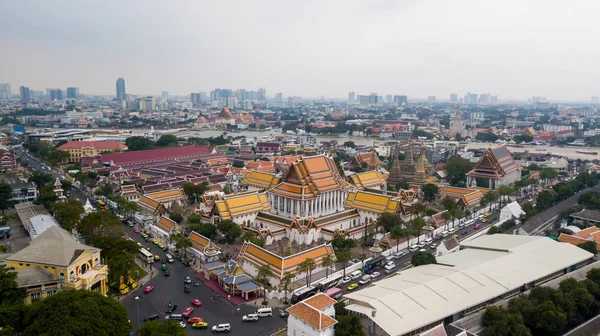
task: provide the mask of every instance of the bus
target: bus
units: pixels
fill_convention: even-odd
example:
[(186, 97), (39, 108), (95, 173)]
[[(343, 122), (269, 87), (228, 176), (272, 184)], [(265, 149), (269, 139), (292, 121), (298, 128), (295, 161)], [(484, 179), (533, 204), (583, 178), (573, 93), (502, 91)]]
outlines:
[(342, 290), (339, 288), (333, 288), (324, 293), (331, 298), (337, 300), (341, 298), (342, 296)]
[(154, 255), (150, 252), (145, 249), (146, 248), (141, 248), (140, 251), (139, 255), (138, 255), (141, 260), (149, 264), (153, 263), (154, 261)]
[(106, 204), (105, 203), (105, 202), (99, 199), (97, 200), (96, 201), (97, 205), (101, 208), (99, 209), (105, 209)]
[(314, 286), (309, 286), (309, 287), (299, 290), (292, 294), (291, 303), (294, 304), (301, 301), (314, 295), (318, 292), (318, 288)]
[(343, 275), (339, 274), (340, 275), (330, 277), (323, 280), (316, 285), (321, 292), (324, 292), (333, 287), (337, 286), (342, 278), (343, 278)]
[(373, 258), (369, 260), (365, 261), (364, 269), (363, 269), (365, 274), (370, 274), (375, 271), (384, 267), (386, 263), (386, 258), (383, 254)]

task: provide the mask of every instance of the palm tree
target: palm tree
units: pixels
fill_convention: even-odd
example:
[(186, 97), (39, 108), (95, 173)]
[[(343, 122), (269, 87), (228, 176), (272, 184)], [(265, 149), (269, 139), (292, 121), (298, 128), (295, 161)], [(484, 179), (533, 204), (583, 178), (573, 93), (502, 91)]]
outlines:
[(423, 218), (421, 217), (417, 217), (412, 221), (411, 226), (412, 230), (414, 231), (417, 236), (418, 241), (416, 242), (419, 243), (420, 241), (420, 234), (422, 229), (425, 225), (426, 224)]
[(309, 282), (312, 282), (312, 271), (317, 267), (316, 262), (312, 259), (307, 258), (305, 261), (307, 265), (307, 269), (309, 278)]
[(308, 266), (305, 259), (305, 261), (299, 263), (296, 268), (296, 273), (299, 274), (303, 273), (307, 273), (306, 279), (307, 283), (307, 287), (308, 285)]
[(283, 275), (282, 280), (281, 278), (281, 283), (283, 287), (284, 291), (284, 299), (285, 297), (284, 303), (287, 303), (287, 292), (288, 294), (290, 284), (291, 284), (294, 277), (294, 274), (293, 274), (288, 271), (286, 271)]
[(453, 218), (452, 217), (451, 213), (447, 210), (446, 211), (441, 214), (443, 215), (441, 215), (445, 222), (446, 231), (448, 228), (448, 221)]
[(408, 230), (398, 225), (399, 226), (394, 226), (390, 232), (390, 236), (391, 238), (396, 240), (397, 250), (398, 253), (399, 249), (399, 240), (408, 236), (409, 234)]
[(345, 274), (346, 271), (347, 263), (350, 261), (351, 257), (350, 251), (345, 249), (338, 252), (337, 253), (336, 257), (338, 262), (341, 262), (343, 265), (343, 277), (345, 277), (346, 273)]
[(262, 265), (258, 270), (257, 277), (257, 281), (261, 283), (263, 287), (267, 285), (272, 277), (274, 277), (274, 274), (269, 266), (270, 265)]
[(331, 254), (327, 254), (322, 258), (321, 262), (321, 266), (325, 268), (326, 272), (326, 279), (328, 276), (329, 267), (333, 264), (334, 260), (334, 256)]

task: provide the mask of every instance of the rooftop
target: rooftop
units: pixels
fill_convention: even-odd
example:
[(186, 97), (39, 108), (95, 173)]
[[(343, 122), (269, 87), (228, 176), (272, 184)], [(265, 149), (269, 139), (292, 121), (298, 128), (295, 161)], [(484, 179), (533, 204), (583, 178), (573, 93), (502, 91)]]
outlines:
[(102, 150), (103, 149), (122, 150), (126, 150), (128, 147), (120, 142), (116, 141), (70, 141), (57, 148), (61, 150), (73, 149), (90, 148), (94, 148)]
[(111, 154), (102, 155), (100, 160), (104, 163), (110, 163), (111, 161), (116, 165), (125, 165), (150, 161), (161, 161), (170, 159), (192, 157), (207, 155), (212, 153), (212, 147), (208, 146), (193, 145), (191, 146), (187, 146), (163, 148), (130, 152)]
[(485, 302), (519, 288), (523, 284), (548, 276), (594, 257), (591, 253), (572, 245), (557, 242), (545, 237), (522, 236), (497, 234), (483, 236), (460, 245), (464, 249), (438, 258), (438, 264), (420, 266), (398, 273), (394, 276), (375, 283), (364, 289), (345, 295), (350, 301), (346, 309), (371, 316), (373, 308), (377, 310), (376, 317), (371, 318), (390, 335), (402, 335), (424, 326)]

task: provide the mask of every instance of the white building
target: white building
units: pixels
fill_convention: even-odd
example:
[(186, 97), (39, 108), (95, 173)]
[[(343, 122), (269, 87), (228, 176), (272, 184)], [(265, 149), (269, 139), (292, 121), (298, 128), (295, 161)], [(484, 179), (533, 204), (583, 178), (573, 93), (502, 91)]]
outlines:
[(287, 309), (289, 313), (287, 331), (287, 336), (334, 336), (334, 327), (337, 322), (335, 319), (335, 312), (334, 305), (337, 301), (320, 292), (319, 294), (300, 302)]
[(556, 132), (568, 130), (572, 130), (572, 126), (568, 125), (563, 125), (547, 124), (543, 124), (543, 130), (549, 132)]
[(437, 258), (437, 263), (411, 268), (386, 279), (373, 283), (369, 287), (344, 295), (349, 301), (346, 307), (348, 311), (359, 315), (365, 334), (381, 336), (388, 335), (398, 336), (417, 335), (442, 323), (447, 324), (481, 310), (499, 300), (509, 298), (573, 271), (589, 263), (595, 255), (573, 245), (562, 243), (543, 237), (498, 234), (483, 236), (461, 244), (461, 250)]
[(522, 216), (520, 215), (525, 215), (525, 213), (517, 201), (513, 201), (505, 206), (501, 209), (500, 214), (499, 221), (502, 222), (506, 220), (514, 219), (517, 220)]

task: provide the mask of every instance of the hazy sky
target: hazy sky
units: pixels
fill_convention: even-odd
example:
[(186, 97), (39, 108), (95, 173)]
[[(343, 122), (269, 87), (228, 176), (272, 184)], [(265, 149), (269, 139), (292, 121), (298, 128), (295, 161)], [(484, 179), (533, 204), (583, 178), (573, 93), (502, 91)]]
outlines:
[(591, 95), (600, 95), (599, 0), (502, 0), (386, 0), (352, 1), (303, 0), (299, 1), (275, 0), (206, 1), (148, 0), (71, 1), (49, 0), (0, 0), (0, 83), (9, 82), (17, 93), (19, 85), (25, 85), (37, 90), (53, 87), (79, 86), (82, 93), (115, 94), (115, 80), (124, 76), (128, 94), (158, 94), (164, 89), (175, 95), (210, 90), (216, 87), (256, 89), (260, 86), (265, 87), (269, 96), (282, 91), (284, 96), (297, 95), (307, 97), (347, 97), (348, 92), (390, 94), (407, 94), (409, 98), (433, 95), (446, 100), (452, 91), (462, 95), (468, 92), (499, 94), (500, 99), (524, 99), (533, 95), (546, 96), (550, 99), (572, 99), (589, 100)]

